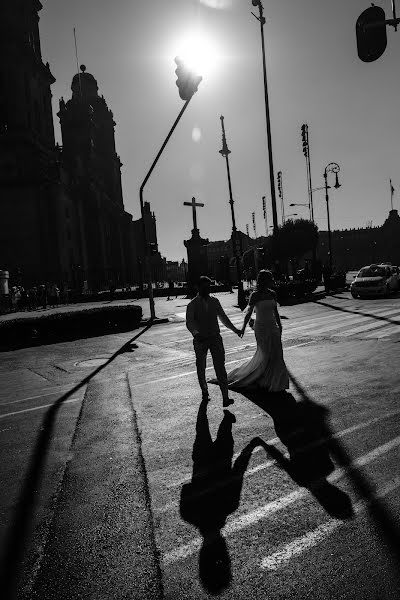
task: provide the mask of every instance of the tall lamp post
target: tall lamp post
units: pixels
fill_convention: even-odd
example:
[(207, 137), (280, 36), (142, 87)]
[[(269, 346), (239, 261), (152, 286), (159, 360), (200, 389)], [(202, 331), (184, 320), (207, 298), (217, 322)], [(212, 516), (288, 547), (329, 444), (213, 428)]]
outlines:
[(236, 226), (234, 208), (234, 204), (232, 190), (230, 171), (229, 158), (230, 151), (227, 145), (224, 123), (224, 117), (220, 116), (222, 132), (222, 148), (219, 152), (225, 159), (226, 163), (228, 183), (229, 193), (229, 202), (231, 211), (232, 225), (232, 234), (233, 254), (235, 258), (238, 287), (238, 305), (241, 310), (246, 306), (246, 302), (244, 293), (240, 263), (239, 248), (238, 249), (239, 243)]
[(276, 233), (278, 226), (275, 189), (274, 172), (272, 146), (271, 129), (269, 103), (268, 90), (266, 63), (266, 57), (264, 33), (265, 18), (263, 14), (264, 10), (261, 0), (252, 0), (252, 4), (254, 7), (258, 7), (259, 12), (259, 16), (252, 13), (255, 18), (259, 21), (260, 25), (262, 51), (263, 65), (264, 92), (265, 104), (266, 121), (268, 150), (269, 170), (271, 197), (272, 213), (274, 233)]
[(188, 105), (192, 97), (197, 90), (202, 78), (201, 76), (195, 74), (186, 68), (183, 61), (178, 57), (174, 59), (178, 67), (175, 71), (177, 78), (176, 84), (178, 87), (180, 97), (185, 102), (169, 132), (142, 183), (139, 192), (142, 224), (142, 232), (144, 251), (145, 268), (149, 295), (150, 313), (150, 321), (156, 320), (150, 261), (150, 253), (151, 251), (147, 236), (145, 217), (143, 196), (144, 188), (171, 136)]
[(328, 237), (329, 259), (329, 268), (332, 273), (332, 247), (331, 234), (330, 221), (329, 202), (329, 198), (328, 189), (331, 189), (327, 182), (328, 177), (328, 173), (331, 172), (335, 174), (335, 183), (334, 187), (337, 189), (341, 186), (338, 179), (338, 175), (340, 168), (337, 163), (331, 162), (325, 168), (324, 172), (324, 176), (325, 186), (324, 184), (325, 191), (325, 195), (327, 210)]

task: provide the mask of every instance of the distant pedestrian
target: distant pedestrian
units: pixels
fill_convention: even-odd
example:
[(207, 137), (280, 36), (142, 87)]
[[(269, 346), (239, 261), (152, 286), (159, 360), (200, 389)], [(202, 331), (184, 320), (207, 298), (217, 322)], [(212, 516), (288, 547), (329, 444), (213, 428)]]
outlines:
[(169, 291), (167, 300), (169, 301), (171, 299), (170, 296), (171, 295), (172, 295), (174, 287), (174, 284), (172, 280), (169, 280), (168, 283), (168, 289)]
[(327, 264), (323, 269), (323, 277), (325, 289), (326, 294), (329, 294), (331, 290), (331, 286), (332, 270), (329, 264)]

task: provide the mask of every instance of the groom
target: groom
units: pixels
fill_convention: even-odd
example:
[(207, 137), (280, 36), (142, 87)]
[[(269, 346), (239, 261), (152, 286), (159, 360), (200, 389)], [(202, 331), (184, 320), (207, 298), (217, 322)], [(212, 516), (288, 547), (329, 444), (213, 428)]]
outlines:
[(193, 336), (193, 342), (196, 358), (197, 375), (202, 393), (203, 400), (209, 400), (206, 376), (206, 362), (208, 350), (210, 350), (216, 375), (223, 398), (223, 406), (227, 407), (234, 402), (228, 395), (228, 383), (225, 365), (225, 352), (218, 322), (218, 317), (224, 325), (239, 336), (241, 332), (233, 325), (223, 309), (218, 299), (210, 295), (211, 280), (205, 276), (201, 276), (199, 282), (199, 291), (197, 296), (188, 304), (186, 314), (186, 326)]

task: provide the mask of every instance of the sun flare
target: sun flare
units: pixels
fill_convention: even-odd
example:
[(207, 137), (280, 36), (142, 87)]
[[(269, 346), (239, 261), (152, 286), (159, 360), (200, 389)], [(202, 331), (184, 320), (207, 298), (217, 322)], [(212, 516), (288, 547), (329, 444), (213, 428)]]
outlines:
[(219, 57), (218, 49), (215, 43), (204, 33), (197, 31), (186, 36), (179, 41), (176, 45), (175, 55), (182, 59), (187, 67), (196, 74), (206, 77), (214, 70)]

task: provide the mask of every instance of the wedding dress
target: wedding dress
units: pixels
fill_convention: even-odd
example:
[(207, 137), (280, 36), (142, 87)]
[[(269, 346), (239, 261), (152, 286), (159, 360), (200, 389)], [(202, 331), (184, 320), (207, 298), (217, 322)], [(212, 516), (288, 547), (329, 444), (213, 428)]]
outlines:
[(227, 373), (229, 386), (233, 389), (237, 388), (264, 389), (271, 392), (281, 391), (289, 388), (289, 381), (288, 372), (284, 361), (280, 330), (275, 317), (276, 300), (272, 298), (258, 300), (255, 305), (256, 316), (254, 326), (254, 331), (257, 343), (257, 348), (253, 358)]

